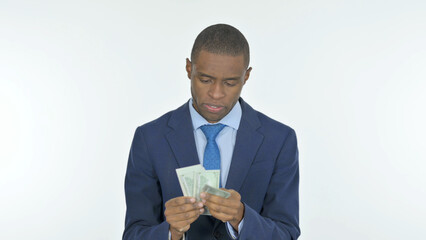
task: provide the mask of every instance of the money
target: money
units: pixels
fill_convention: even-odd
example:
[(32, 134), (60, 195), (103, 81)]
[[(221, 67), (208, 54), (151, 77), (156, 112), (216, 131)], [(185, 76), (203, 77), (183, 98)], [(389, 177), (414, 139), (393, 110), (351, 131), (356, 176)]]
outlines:
[(195, 179), (196, 181), (195, 175), (197, 175), (202, 172), (205, 171), (203, 167), (200, 164), (187, 167), (176, 169), (176, 171), (181, 188), (184, 195), (185, 196), (190, 196), (195, 197)]
[(205, 185), (216, 186), (214, 187), (219, 187), (220, 172), (220, 170), (209, 170), (196, 174), (195, 179), (196, 177), (195, 185), (196, 183), (195, 190), (195, 197), (197, 201), (201, 201), (200, 197), (199, 196), (201, 192), (201, 190)]
[[(208, 185), (204, 185), (204, 186), (201, 190), (201, 192), (205, 192), (214, 195), (219, 196), (225, 198), (229, 198), (231, 194), (230, 193), (225, 191), (218, 188), (214, 188), (214, 187)], [(205, 212), (201, 215), (211, 215), (208, 208), (206, 207), (204, 207)]]
[(191, 166), (177, 169), (176, 170), (177, 176), (184, 196), (188, 196), (195, 197), (198, 201), (200, 200), (199, 195), (201, 193), (201, 189), (207, 184), (214, 187), (218, 188), (220, 181), (220, 170), (205, 170), (203, 166), (199, 164)]
[[(228, 197), (231, 195), (227, 192), (219, 189), (220, 181), (220, 170), (205, 170), (201, 164), (197, 164), (192, 166), (176, 169), (177, 176), (184, 196), (188, 196), (196, 198), (197, 201), (201, 201), (200, 194), (202, 192), (208, 192), (208, 193), (220, 196)], [(211, 215), (206, 207), (203, 215)]]
[(229, 198), (231, 194), (229, 192), (222, 190), (221, 189), (212, 187), (208, 185), (206, 185), (202, 188), (202, 192), (206, 192), (210, 194), (225, 198)]

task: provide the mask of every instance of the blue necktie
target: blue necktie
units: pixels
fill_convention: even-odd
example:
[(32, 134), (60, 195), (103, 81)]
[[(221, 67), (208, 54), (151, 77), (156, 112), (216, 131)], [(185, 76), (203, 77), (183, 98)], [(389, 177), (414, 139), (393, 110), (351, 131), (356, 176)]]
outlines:
[(218, 146), (216, 142), (216, 138), (219, 133), (225, 126), (226, 125), (220, 124), (216, 124), (212, 125), (204, 125), (200, 127), (207, 139), (207, 143), (205, 148), (204, 155), (203, 165), (206, 170), (220, 170), (220, 154)]

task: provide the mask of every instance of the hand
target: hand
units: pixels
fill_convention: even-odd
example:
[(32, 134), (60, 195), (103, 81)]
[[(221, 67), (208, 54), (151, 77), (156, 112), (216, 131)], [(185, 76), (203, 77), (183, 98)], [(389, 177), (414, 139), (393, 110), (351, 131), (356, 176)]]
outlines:
[(165, 203), (165, 213), (166, 221), (170, 224), (171, 239), (181, 239), (184, 233), (189, 230), (190, 224), (198, 218), (200, 214), (204, 212), (203, 206), (205, 206), (200, 202), (196, 202), (195, 198), (191, 197), (178, 197), (171, 199)]
[(244, 205), (241, 201), (241, 197), (239, 193), (234, 190), (229, 190), (222, 188), (221, 189), (232, 194), (229, 198), (225, 198), (203, 192), (200, 195), (203, 203), (208, 207), (210, 212), (212, 216), (224, 222), (229, 222), (238, 233), (238, 226), (243, 218), (244, 214)]

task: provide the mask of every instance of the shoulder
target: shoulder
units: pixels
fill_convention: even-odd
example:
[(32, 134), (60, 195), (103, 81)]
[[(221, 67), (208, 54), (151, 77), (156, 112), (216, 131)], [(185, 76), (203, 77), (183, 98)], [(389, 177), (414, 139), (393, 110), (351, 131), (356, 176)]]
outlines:
[(295, 133), (294, 129), (287, 125), (271, 118), (264, 114), (256, 110), (254, 110), (261, 124), (260, 131), (267, 135), (274, 136), (284, 136), (295, 135)]
[(252, 125), (256, 125), (259, 127), (259, 131), (263, 132), (269, 135), (283, 135), (294, 134), (295, 131), (289, 126), (274, 119), (273, 119), (266, 115), (261, 112), (254, 109), (248, 104), (242, 100), (241, 103), (245, 116)]
[(174, 110), (168, 112), (164, 114), (156, 119), (139, 126), (136, 131), (136, 132), (140, 132), (144, 134), (149, 134), (154, 133), (158, 134), (164, 132), (168, 132), (170, 128), (170, 122), (172, 118), (175, 118), (183, 114), (184, 114), (185, 109), (187, 104), (186, 102), (185, 104)]
[(280, 147), (287, 146), (288, 148), (297, 149), (297, 138), (295, 130), (289, 126), (271, 118), (264, 114), (258, 111), (254, 110), (261, 124), (261, 126), (257, 130), (264, 136), (264, 140), (267, 145), (271, 147), (272, 146)]

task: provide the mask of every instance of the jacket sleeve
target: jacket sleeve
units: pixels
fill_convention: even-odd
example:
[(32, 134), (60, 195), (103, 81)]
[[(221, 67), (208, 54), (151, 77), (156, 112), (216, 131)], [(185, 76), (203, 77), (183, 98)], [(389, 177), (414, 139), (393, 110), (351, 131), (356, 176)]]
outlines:
[(153, 164), (150, 160), (148, 149), (140, 126), (135, 133), (130, 152), (125, 180), (126, 209), (125, 228), (123, 235), (123, 240), (158, 239), (168, 239), (169, 225), (165, 220), (163, 214), (163, 208), (160, 184), (155, 172)]
[(245, 203), (244, 225), (240, 233), (239, 239), (263, 239), (286, 240), (295, 240), (300, 236), (299, 219), (299, 196), (298, 192), (299, 186), (299, 176), (298, 153), (296, 136), (294, 130), (291, 130), (284, 143), (278, 156), (275, 166), (267, 191), (260, 214)]

